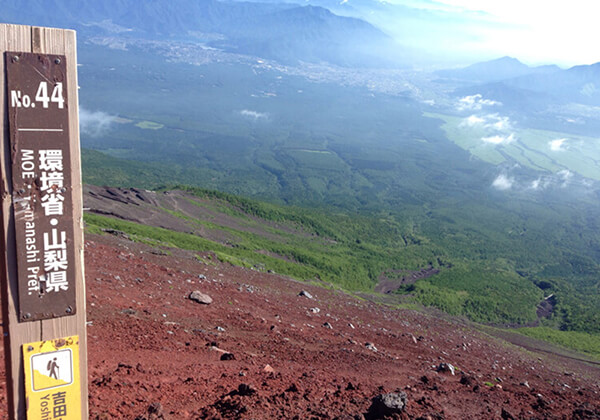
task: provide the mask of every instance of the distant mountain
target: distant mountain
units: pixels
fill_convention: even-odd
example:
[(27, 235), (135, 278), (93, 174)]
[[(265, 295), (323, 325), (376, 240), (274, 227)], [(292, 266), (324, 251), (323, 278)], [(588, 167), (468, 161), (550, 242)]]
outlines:
[[(600, 106), (600, 63), (576, 66), (565, 70), (561, 70), (554, 66), (546, 66), (534, 68), (530, 68), (511, 58), (511, 61), (504, 60), (504, 71), (499, 69), (496, 75), (514, 73), (528, 69), (533, 70), (530, 73), (516, 77), (504, 78), (500, 81), (495, 81), (480, 83), (473, 82), (466, 84), (464, 79), (460, 80), (461, 87), (456, 89), (455, 94), (459, 96), (479, 94), (503, 103), (505, 107), (519, 112), (530, 111), (543, 111), (553, 107), (574, 103), (593, 106)], [(465, 68), (463, 74), (470, 74), (474, 81), (476, 78), (474, 69), (481, 69), (490, 68), (489, 64), (494, 62), (487, 62)], [(479, 79), (483, 78), (480, 72)]]
[(457, 96), (461, 97), (478, 94), (485, 98), (489, 98), (501, 103), (503, 109), (510, 109), (519, 112), (525, 110), (528, 112), (538, 112), (546, 110), (550, 104), (554, 104), (558, 102), (557, 98), (550, 94), (545, 92), (541, 92), (523, 87), (512, 86), (507, 82), (494, 82), (479, 85), (475, 85), (458, 89), (454, 92)]
[(474, 64), (465, 68), (442, 70), (435, 73), (442, 78), (446, 78), (477, 83), (487, 83), (500, 81), (528, 75), (538, 75), (549, 74), (560, 71), (560, 67), (552, 65), (546, 66), (530, 67), (511, 57), (506, 56), (498, 59)]
[(204, 42), (210, 46), (232, 52), (247, 54), (293, 63), (300, 61), (327, 62), (340, 65), (369, 66), (390, 63), (389, 54), (382, 54), (382, 50), (391, 51), (395, 46), (390, 38), (370, 24), (360, 19), (337, 16), (323, 7), (281, 3), (257, 3), (208, 0), (180, 0), (175, 2), (124, 0), (109, 0), (100, 2), (92, 0), (17, 0), (2, 6), (2, 21), (10, 23), (76, 28), (82, 36), (115, 36), (131, 38), (188, 40), (192, 42)]
[(273, 58), (286, 62), (295, 62), (300, 56), (303, 61), (321, 62), (326, 61), (348, 66), (385, 65), (385, 61), (379, 53), (381, 47), (392, 47), (392, 40), (373, 26), (359, 19), (337, 16), (325, 8), (313, 6), (303, 6), (283, 9), (260, 15), (253, 21), (241, 22), (228, 33), (228, 40), (215, 44), (226, 48), (227, 43), (233, 41), (238, 48), (250, 54)]
[(600, 63), (596, 63), (591, 65), (580, 65), (561, 71), (538, 75), (530, 75), (507, 81), (509, 85), (515, 88), (520, 88), (550, 94), (565, 103), (572, 102), (596, 106), (600, 106)]

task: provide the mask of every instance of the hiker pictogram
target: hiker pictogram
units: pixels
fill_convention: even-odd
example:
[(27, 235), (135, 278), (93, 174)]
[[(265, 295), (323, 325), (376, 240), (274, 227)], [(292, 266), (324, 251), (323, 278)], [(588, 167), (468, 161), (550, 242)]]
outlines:
[(31, 370), (33, 390), (37, 391), (59, 387), (71, 384), (73, 380), (73, 362), (71, 349), (65, 349), (46, 353), (36, 354), (31, 356)]
[(57, 363), (56, 364), (57, 359), (55, 356), (53, 359), (48, 362), (47, 369), (49, 371), (49, 375), (51, 378), (54, 377), (54, 379), (59, 379), (59, 377), (57, 371), (59, 372), (59, 367)]

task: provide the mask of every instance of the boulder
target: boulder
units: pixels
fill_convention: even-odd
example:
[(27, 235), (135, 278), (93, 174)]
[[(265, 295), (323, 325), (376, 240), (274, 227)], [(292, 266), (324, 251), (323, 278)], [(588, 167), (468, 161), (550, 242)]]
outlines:
[(392, 392), (394, 393), (380, 394), (373, 398), (372, 403), (369, 409), (369, 418), (383, 418), (387, 416), (393, 416), (402, 413), (406, 407), (407, 399), (406, 393), (402, 392)]
[(196, 291), (191, 292), (189, 296), (189, 299), (201, 304), (205, 304), (207, 305), (212, 303), (213, 299), (209, 296), (208, 295), (196, 290)]
[(313, 297), (308, 291), (302, 290), (299, 294), (299, 296), (308, 297), (306, 298), (313, 299)]
[(437, 371), (440, 372), (450, 372), (454, 377), (455, 373), (455, 368), (452, 364), (446, 363), (439, 363), (441, 364), (437, 367)]

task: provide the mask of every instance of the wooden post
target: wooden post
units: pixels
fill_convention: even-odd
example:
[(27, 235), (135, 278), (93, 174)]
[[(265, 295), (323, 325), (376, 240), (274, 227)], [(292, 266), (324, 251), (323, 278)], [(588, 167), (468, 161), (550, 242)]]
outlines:
[[(44, 414), (27, 409), (32, 403), (27, 393), (44, 387), (54, 393), (54, 410), (63, 411), (63, 419), (88, 419), (88, 402), (85, 285), (83, 271), (83, 226), (78, 115), (76, 37), (75, 31), (15, 25), (0, 24), (0, 76), (0, 117), (2, 121), (0, 156), (2, 213), (1, 218), (2, 240), (0, 262), (2, 282), (2, 305), (9, 412), (12, 419), (43, 418)], [(66, 380), (57, 385), (31, 385), (31, 376), (35, 367), (34, 360), (23, 355), (29, 351), (33, 355), (37, 350), (60, 355), (58, 349), (65, 348), (74, 344), (75, 350), (66, 352), (74, 357), (71, 380), (80, 393), (80, 402), (65, 415), (68, 403), (61, 401), (58, 393)], [(64, 150), (47, 146), (59, 136), (58, 129), (44, 129), (45, 133), (29, 133), (37, 130), (19, 126), (36, 112), (46, 116), (44, 109), (54, 109), (67, 123), (60, 125), (60, 131), (69, 138)], [(24, 264), (33, 260), (24, 250), (24, 240), (20, 240), (18, 230), (23, 228), (23, 208), (28, 204), (35, 212), (35, 228), (33, 222), (26, 226), (38, 229), (36, 249), (40, 258), (33, 268)], [(49, 238), (54, 238), (54, 246), (66, 232), (66, 238), (62, 243), (68, 247), (68, 271), (58, 272), (61, 268), (59, 261), (54, 269), (46, 265)], [(48, 81), (35, 82), (39, 88), (30, 92), (10, 90), (10, 78), (20, 77), (22, 68), (35, 71)], [(13, 165), (27, 155), (18, 151), (32, 140), (48, 150), (29, 152), (37, 166), (35, 173), (15, 175)], [(23, 276), (23, 269), (40, 270), (39, 291), (26, 295), (28, 279)], [(43, 172), (45, 155), (58, 152), (70, 157), (54, 167), (55, 173)], [(35, 58), (65, 77), (51, 79), (37, 71), (34, 64), (24, 68), (25, 57), (35, 64)], [(66, 216), (53, 217), (42, 203), (47, 203), (49, 196), (57, 202), (64, 203)], [(43, 309), (50, 303), (62, 302), (63, 296), (71, 303), (60, 313)], [(41, 302), (39, 313), (28, 309), (26, 314), (23, 309), (25, 298)], [(69, 185), (62, 185), (62, 181), (47, 181), (50, 176), (63, 178)], [(57, 121), (52, 116), (48, 122), (40, 122), (40, 126), (48, 127)], [(25, 187), (14, 191), (18, 181)], [(47, 376), (51, 379), (53, 369), (48, 368)], [(74, 378), (78, 370), (79, 378)]]

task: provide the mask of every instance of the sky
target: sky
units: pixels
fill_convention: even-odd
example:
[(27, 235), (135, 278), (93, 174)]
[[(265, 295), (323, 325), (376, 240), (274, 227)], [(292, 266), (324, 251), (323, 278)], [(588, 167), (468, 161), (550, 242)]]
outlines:
[(598, 12), (600, 12), (600, 3), (594, 0), (417, 0), (389, 0), (387, 2), (420, 10), (434, 17), (435, 26), (426, 24), (421, 27), (416, 22), (412, 27), (418, 37), (415, 42), (426, 43), (434, 48), (438, 46), (438, 53), (454, 50), (454, 56), (468, 60), (470, 56), (482, 55), (486, 58), (493, 58), (507, 55), (515, 57), (528, 64), (556, 64), (566, 67), (579, 64), (591, 64), (600, 61)]

